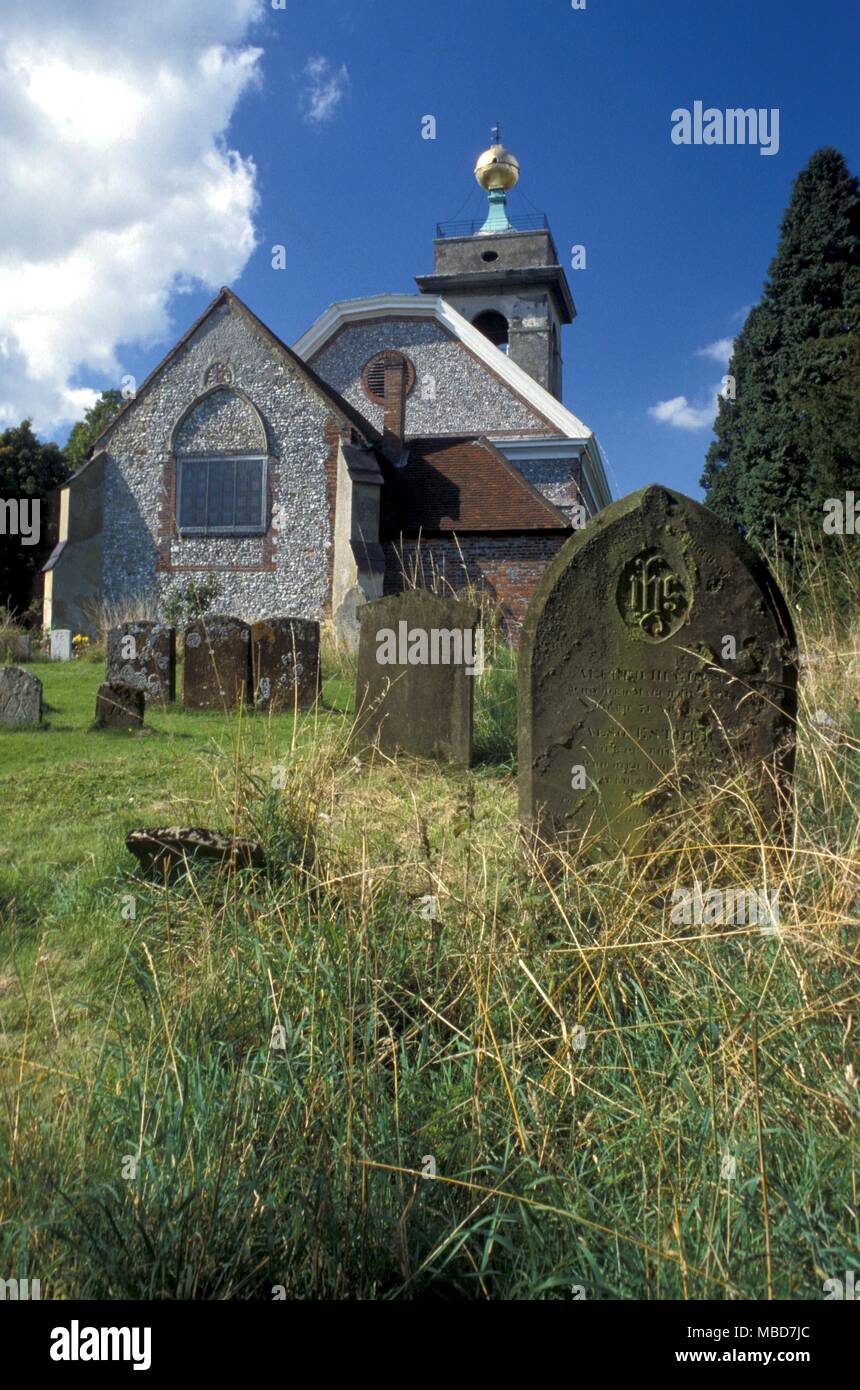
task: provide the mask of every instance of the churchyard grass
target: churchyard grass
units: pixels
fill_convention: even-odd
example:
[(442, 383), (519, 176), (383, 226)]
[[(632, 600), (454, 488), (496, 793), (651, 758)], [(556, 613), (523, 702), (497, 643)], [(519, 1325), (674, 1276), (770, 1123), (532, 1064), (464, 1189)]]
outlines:
[[(798, 829), (776, 935), (739, 927), (671, 926), (664, 892), (638, 884), (622, 862), (542, 877), (517, 846), (514, 658), (500, 655), (476, 688), (476, 763), (470, 773), (353, 751), (348, 742), (353, 671), (325, 652), (325, 706), (321, 714), (264, 718), (147, 710), (154, 735), (88, 732), (101, 668), (86, 662), (37, 667), (45, 686), (47, 728), (0, 735), (0, 912), (0, 1275), (41, 1280), (43, 1297), (290, 1298), (820, 1298), (824, 1278), (841, 1277), (860, 1260), (858, 961), (858, 713), (846, 642), (836, 655), (825, 638), (804, 640), (818, 660), (802, 690)], [(268, 872), (219, 876), (201, 867), (169, 890), (138, 879), (122, 842), (128, 828), (179, 822), (255, 834), (269, 854)], [(731, 848), (723, 850), (726, 883), (738, 881)], [(840, 731), (814, 723), (823, 707)]]

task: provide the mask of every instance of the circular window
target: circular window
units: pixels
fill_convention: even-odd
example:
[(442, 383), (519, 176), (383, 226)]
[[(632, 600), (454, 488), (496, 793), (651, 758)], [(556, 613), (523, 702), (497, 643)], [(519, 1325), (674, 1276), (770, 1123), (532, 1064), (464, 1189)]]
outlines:
[(377, 354), (366, 363), (362, 373), (362, 383), (365, 394), (374, 404), (385, 405), (385, 365), (405, 364), (406, 395), (411, 392), (415, 381), (415, 369), (413, 364), (405, 354), (392, 351), (385, 351)]

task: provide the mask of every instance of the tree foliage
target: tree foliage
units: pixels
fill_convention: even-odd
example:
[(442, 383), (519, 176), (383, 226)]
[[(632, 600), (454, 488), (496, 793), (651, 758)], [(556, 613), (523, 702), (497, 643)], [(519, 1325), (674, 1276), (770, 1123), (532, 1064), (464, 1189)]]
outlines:
[(752, 309), (736, 342), (728, 371), (735, 380), (735, 400), (722, 399), (702, 478), (707, 504), (764, 548), (790, 548), (804, 524), (814, 534), (821, 534), (824, 499), (843, 495), (858, 483), (857, 462), (860, 451), (860, 186), (836, 148), (818, 150), (796, 180), (760, 303)]
[(119, 390), (112, 389), (103, 392), (93, 406), (86, 410), (83, 420), (76, 423), (72, 429), (65, 447), (66, 459), (72, 471), (77, 472), (87, 461), (87, 451), (125, 403), (125, 399)]
[[(2, 515), (3, 526), (0, 535), (0, 605), (19, 613), (27, 608), (33, 595), (35, 580), (46, 558), (51, 542), (46, 501), (47, 495), (67, 478), (69, 472), (63, 453), (55, 443), (42, 443), (34, 433), (29, 420), (24, 420), (19, 426), (6, 428), (0, 435), (0, 498), (4, 504)], [(38, 540), (33, 544), (24, 544), (15, 521), (22, 502), (32, 503), (37, 500), (39, 504)], [(33, 521), (33, 515), (28, 508), (26, 515)], [(16, 506), (10, 510), (10, 502)]]

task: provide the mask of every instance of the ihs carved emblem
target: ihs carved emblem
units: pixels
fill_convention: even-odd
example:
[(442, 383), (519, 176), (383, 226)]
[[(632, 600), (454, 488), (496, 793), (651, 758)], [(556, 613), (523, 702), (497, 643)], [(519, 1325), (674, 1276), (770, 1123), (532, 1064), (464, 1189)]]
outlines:
[(650, 549), (642, 552), (629, 561), (622, 571), (618, 586), (617, 597), (619, 609), (626, 623), (648, 641), (657, 642), (666, 640), (680, 628), (690, 608), (691, 598), (684, 577), (677, 572), (667, 557), (658, 551)]

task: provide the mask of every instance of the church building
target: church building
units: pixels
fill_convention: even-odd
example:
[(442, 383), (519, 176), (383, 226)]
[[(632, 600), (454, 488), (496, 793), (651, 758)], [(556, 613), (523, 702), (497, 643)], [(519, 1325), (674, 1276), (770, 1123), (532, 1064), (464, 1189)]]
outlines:
[(252, 621), (279, 614), (332, 621), (346, 629), (358, 603), (416, 584), (449, 592), (471, 585), (483, 592), (515, 636), (540, 575), (575, 525), (612, 501), (594, 433), (562, 404), (562, 329), (577, 312), (545, 217), (509, 219), (506, 194), (519, 178), (519, 163), (497, 138), (475, 167), (490, 204), (484, 223), (439, 225), (432, 273), (417, 277), (418, 292), (338, 302), (327, 309), (291, 349), (228, 288), (221, 291), (94, 442), (86, 465), (60, 490), (58, 542), (44, 571), (44, 626), (93, 634), (103, 603), (134, 613), (143, 600), (156, 607), (176, 588), (215, 575), (218, 596), (213, 609)]

